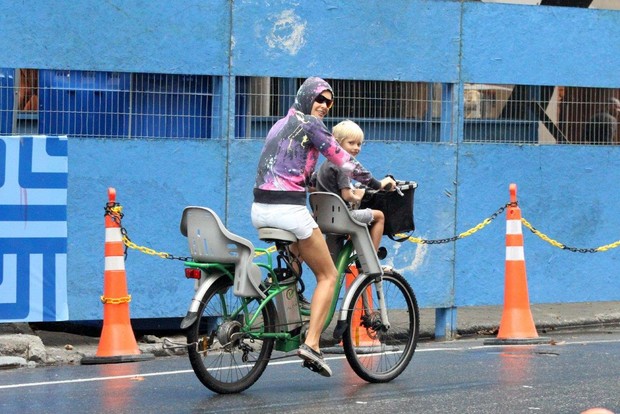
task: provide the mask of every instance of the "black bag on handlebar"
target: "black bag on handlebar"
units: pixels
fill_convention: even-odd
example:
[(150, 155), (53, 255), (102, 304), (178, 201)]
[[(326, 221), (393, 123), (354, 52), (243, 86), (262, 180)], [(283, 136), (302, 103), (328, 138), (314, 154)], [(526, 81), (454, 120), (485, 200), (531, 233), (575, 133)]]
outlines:
[(398, 181), (396, 186), (401, 191), (379, 191), (372, 194), (367, 200), (365, 196), (359, 207), (383, 211), (385, 218), (385, 222), (383, 234), (396, 241), (404, 241), (408, 237), (400, 238), (395, 238), (394, 234), (414, 232), (415, 228), (413, 211), (414, 205), (414, 192), (417, 187), (417, 183), (411, 181), (407, 182), (402, 182)]

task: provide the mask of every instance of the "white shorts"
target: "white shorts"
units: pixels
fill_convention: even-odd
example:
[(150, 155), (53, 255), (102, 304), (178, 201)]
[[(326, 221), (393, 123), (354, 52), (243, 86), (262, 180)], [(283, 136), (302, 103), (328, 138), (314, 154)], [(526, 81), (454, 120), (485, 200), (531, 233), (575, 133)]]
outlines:
[(266, 227), (272, 227), (286, 230), (292, 232), (298, 239), (303, 240), (308, 238), (313, 234), (313, 229), (318, 228), (318, 225), (308, 210), (306, 206), (287, 204), (275, 204), (253, 203), (251, 210), (251, 217), (253, 226), (257, 228)]

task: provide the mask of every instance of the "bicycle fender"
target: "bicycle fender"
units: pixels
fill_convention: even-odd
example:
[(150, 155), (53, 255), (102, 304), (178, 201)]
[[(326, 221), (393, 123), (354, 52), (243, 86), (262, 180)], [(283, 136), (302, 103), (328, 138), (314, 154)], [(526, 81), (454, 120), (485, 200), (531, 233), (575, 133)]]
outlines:
[(360, 273), (353, 281), (353, 282), (347, 290), (346, 292), (339, 312), (340, 312), (337, 322), (337, 324), (333, 332), (333, 339), (341, 339), (343, 333), (347, 326), (346, 321), (347, 315), (350, 308), (351, 303), (353, 299), (353, 294), (361, 284), (365, 282), (369, 278), (381, 277), (378, 275), (371, 275)]
[(209, 288), (215, 284), (220, 278), (229, 278), (224, 274), (217, 275), (212, 275), (205, 278), (200, 284), (196, 290), (191, 302), (189, 309), (186, 315), (181, 322), (180, 329), (185, 329), (191, 326), (196, 320), (198, 316), (198, 310), (201, 303), (202, 298)]

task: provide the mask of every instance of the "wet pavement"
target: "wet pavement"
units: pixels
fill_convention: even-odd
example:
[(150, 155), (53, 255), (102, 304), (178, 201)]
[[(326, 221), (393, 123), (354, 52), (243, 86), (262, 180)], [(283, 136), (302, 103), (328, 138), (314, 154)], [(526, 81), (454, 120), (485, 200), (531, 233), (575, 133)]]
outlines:
[[(95, 356), (99, 343), (99, 337), (82, 334), (78, 328), (58, 330), (58, 324), (0, 323), (0, 369), (72, 364), (80, 364), (81, 358)], [(588, 329), (593, 327), (620, 324), (620, 302), (586, 302), (582, 303), (536, 304), (531, 306), (532, 315), (539, 335), (544, 336), (547, 332), (572, 329)], [(496, 335), (503, 308), (499, 306), (486, 306), (482, 307), (466, 307), (458, 308), (456, 325), (458, 334), (455, 340), (464, 337), (481, 337), (492, 338)], [(137, 335), (137, 344), (142, 353), (162, 357), (185, 354), (185, 348), (163, 349), (164, 340), (184, 344), (186, 338), (179, 332), (166, 332), (165, 336), (156, 331), (150, 332), (142, 331)], [(435, 309), (422, 309), (420, 321), (420, 340), (433, 341), (435, 325)], [(324, 334), (324, 342), (328, 342), (331, 335), (329, 331)], [(65, 323), (65, 328), (72, 325)]]

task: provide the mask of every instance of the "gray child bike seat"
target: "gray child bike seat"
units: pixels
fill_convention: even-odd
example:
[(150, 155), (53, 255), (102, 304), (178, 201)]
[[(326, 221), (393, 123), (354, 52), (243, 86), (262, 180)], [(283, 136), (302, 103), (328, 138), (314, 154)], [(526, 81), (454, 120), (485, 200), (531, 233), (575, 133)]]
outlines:
[(192, 260), (198, 263), (217, 263), (234, 264), (234, 281), (233, 292), (236, 296), (245, 297), (259, 297), (264, 298), (265, 294), (260, 290), (261, 276), (260, 267), (253, 263), (254, 253), (254, 246), (250, 241), (231, 232), (225, 227), (216, 213), (207, 207), (189, 206), (184, 209), (180, 225), (180, 232), (188, 238), (189, 248)]
[(362, 267), (362, 271), (367, 274), (383, 274), (382, 269), (371, 239), (367, 225), (356, 220), (350, 215), (349, 210), (344, 202), (338, 195), (328, 192), (314, 192), (309, 195), (310, 204), (315, 216), (318, 226), (324, 234), (350, 235), (360, 263)]

